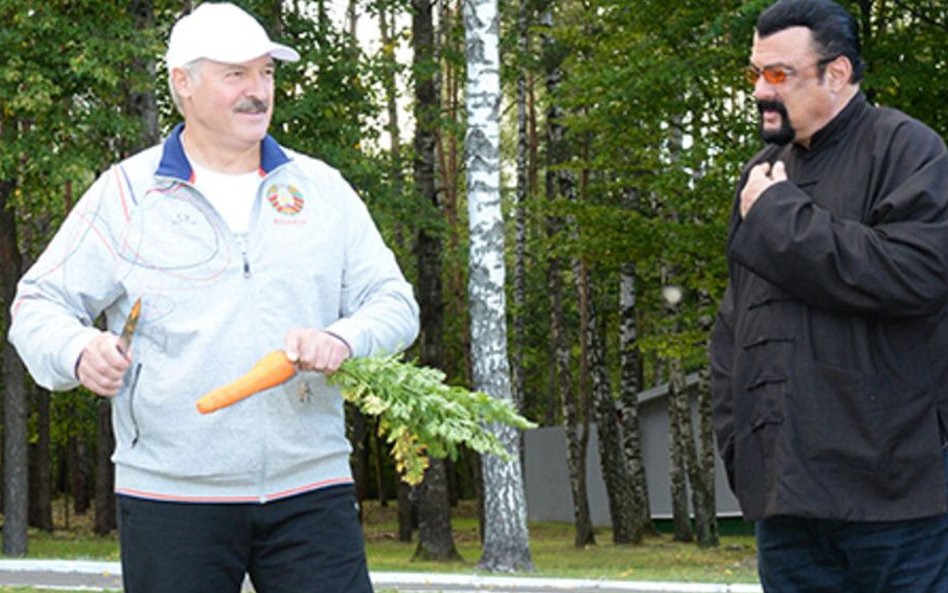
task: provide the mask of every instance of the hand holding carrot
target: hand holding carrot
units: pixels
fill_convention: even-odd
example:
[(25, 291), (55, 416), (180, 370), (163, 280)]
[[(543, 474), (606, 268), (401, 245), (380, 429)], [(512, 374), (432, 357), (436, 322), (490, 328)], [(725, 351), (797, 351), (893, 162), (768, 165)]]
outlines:
[[(429, 457), (457, 456), (460, 443), (480, 453), (488, 453), (508, 458), (511, 454), (504, 443), (487, 426), (496, 422), (525, 430), (536, 425), (519, 414), (511, 401), (447, 384), (443, 371), (402, 362), (395, 356), (383, 356), (350, 358), (346, 355), (335, 372), (328, 380), (328, 384), (339, 388), (343, 397), (367, 415), (379, 416), (379, 427), (385, 427), (388, 441), (392, 443), (397, 468), (405, 482), (415, 485), (423, 479)], [(210, 392), (197, 403), (201, 413), (208, 413), (241, 400), (259, 391), (279, 384), (294, 375), (298, 368), (281, 349), (264, 356), (245, 376), (228, 385)], [(325, 336), (334, 339), (330, 333)]]
[(351, 356), (348, 344), (340, 338), (330, 333), (314, 329), (301, 329), (288, 332), (285, 341), (285, 350), (274, 351), (261, 358), (250, 371), (233, 382), (213, 390), (199, 399), (196, 406), (203, 415), (233, 404), (254, 394), (282, 383), (292, 377), (299, 370), (315, 371), (330, 375), (337, 370), (342, 363)]
[(300, 370), (313, 371), (329, 375), (337, 371), (342, 363), (351, 356), (348, 344), (336, 335), (322, 330), (308, 328), (293, 330), (287, 333), (285, 340), (285, 349), (287, 358), (297, 366)]
[(199, 412), (206, 414), (213, 412), (237, 402), (263, 390), (279, 385), (293, 376), (297, 371), (296, 365), (288, 359), (283, 350), (276, 350), (266, 355), (259, 360), (250, 371), (231, 383), (218, 388), (211, 391), (198, 400), (196, 405)]

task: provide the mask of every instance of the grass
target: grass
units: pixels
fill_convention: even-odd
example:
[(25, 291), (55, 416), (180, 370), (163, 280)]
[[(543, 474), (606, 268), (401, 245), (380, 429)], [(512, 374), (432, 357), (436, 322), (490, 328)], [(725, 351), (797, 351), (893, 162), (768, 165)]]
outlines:
[[(649, 537), (640, 545), (617, 545), (612, 543), (611, 529), (597, 529), (596, 544), (578, 550), (573, 544), (574, 532), (572, 525), (564, 523), (542, 523), (529, 525), (531, 553), (535, 571), (522, 576), (543, 576), (563, 578), (753, 583), (757, 581), (754, 540), (747, 527), (728, 521), (729, 530), (737, 533), (722, 536), (720, 547), (703, 550), (693, 543), (677, 543), (666, 533)], [(477, 572), (476, 566), (481, 550), (477, 529), (477, 522), (471, 503), (463, 502), (453, 512), (452, 524), (455, 542), (463, 561), (446, 564), (411, 560), (417, 543), (405, 543), (397, 541), (397, 525), (393, 509), (381, 508), (375, 503), (365, 507), (366, 540), (370, 569), (377, 571), (454, 572), (470, 573)]]
[[(757, 583), (754, 539), (747, 524), (734, 520), (727, 520), (721, 524), (721, 544), (718, 548), (702, 549), (693, 543), (674, 542), (668, 533), (661, 533), (664, 524), (659, 524), (660, 533), (649, 537), (638, 546), (612, 544), (610, 529), (596, 529), (596, 544), (578, 550), (573, 544), (574, 530), (570, 523), (539, 523), (530, 525), (530, 547), (535, 570), (518, 576), (590, 579), (699, 582)], [(417, 543), (417, 532), (412, 543), (398, 542), (394, 501), (385, 508), (373, 500), (363, 504), (366, 546), (370, 570), (384, 572), (478, 573), (477, 566), (481, 551), (474, 505), (464, 500), (452, 512), (452, 525), (456, 547), (463, 560), (449, 564), (412, 560)], [(70, 530), (57, 529), (52, 533), (30, 531), (29, 558), (87, 559), (117, 561), (119, 557), (117, 536), (98, 537), (91, 534), (91, 518), (72, 516)], [(0, 593), (47, 593), (38, 589), (0, 587)]]

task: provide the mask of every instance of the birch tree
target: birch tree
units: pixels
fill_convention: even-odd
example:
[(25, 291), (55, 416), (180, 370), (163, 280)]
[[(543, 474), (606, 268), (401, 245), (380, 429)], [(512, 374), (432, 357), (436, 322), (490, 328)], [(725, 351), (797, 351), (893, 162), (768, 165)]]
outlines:
[[(466, 100), (468, 125), (465, 141), (470, 242), (469, 261), (469, 290), (472, 345), (473, 379), (476, 388), (498, 398), (511, 399), (510, 369), (507, 354), (504, 245), (504, 229), (501, 206), (500, 177), (500, 107), (499, 12), (496, 0), (465, 0), (463, 6), (467, 68)], [(526, 519), (526, 505), (521, 466), (518, 457), (518, 430), (495, 424), (492, 429), (511, 454), (510, 461), (489, 454), (482, 457), (485, 497), (484, 545), (479, 567), (494, 572), (532, 570)]]
[[(641, 370), (638, 340), (636, 293), (636, 265), (634, 261), (627, 260), (620, 263), (619, 325), (620, 329), (619, 343), (620, 355), (619, 369), (620, 393), (617, 409), (622, 425), (622, 444), (628, 471), (632, 481), (635, 522), (632, 540), (641, 540), (645, 534), (655, 531), (652, 523), (639, 417), (638, 393), (641, 389)], [(632, 188), (623, 192), (623, 206), (631, 211), (638, 203), (638, 192)]]
[[(568, 340), (564, 298), (565, 257), (553, 252), (547, 261), (547, 288), (550, 300), (550, 328), (555, 386), (561, 406), (574, 515), (574, 544), (578, 549), (596, 543), (590, 512), (586, 476), (586, 463), (589, 435), (589, 418), (587, 402), (574, 389), (571, 366), (571, 345)], [(553, 18), (553, 5), (549, 2), (540, 13), (539, 21), (546, 31), (542, 34), (543, 61), (546, 72), (546, 87), (551, 99), (546, 111), (547, 127), (547, 168), (545, 178), (546, 200), (551, 204), (562, 194), (568, 201), (574, 190), (571, 172), (555, 170), (565, 159), (565, 128), (561, 122), (563, 114), (555, 98), (563, 77), (562, 67), (563, 49), (552, 38)], [(547, 214), (545, 223), (548, 240), (552, 243), (569, 234), (562, 216), (558, 214)]]

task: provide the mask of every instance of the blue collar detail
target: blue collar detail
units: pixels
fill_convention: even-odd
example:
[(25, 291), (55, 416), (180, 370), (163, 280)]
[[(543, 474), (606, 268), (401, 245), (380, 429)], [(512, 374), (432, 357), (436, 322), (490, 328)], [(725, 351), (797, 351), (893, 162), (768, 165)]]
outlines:
[[(193, 181), (193, 170), (185, 154), (180, 135), (184, 127), (184, 123), (179, 123), (164, 142), (162, 157), (155, 175), (173, 178), (188, 182)], [(290, 161), (290, 159), (280, 145), (268, 133), (261, 142), (261, 160), (260, 167), (262, 176), (268, 174), (278, 167)]]

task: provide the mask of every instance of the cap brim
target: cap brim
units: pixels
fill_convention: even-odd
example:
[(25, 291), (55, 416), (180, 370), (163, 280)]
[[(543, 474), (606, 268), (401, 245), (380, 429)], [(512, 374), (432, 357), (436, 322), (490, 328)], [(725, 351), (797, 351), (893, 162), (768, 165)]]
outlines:
[(287, 46), (279, 44), (274, 44), (269, 53), (273, 57), (282, 61), (293, 62), (298, 61), (300, 57), (299, 53), (295, 50)]

